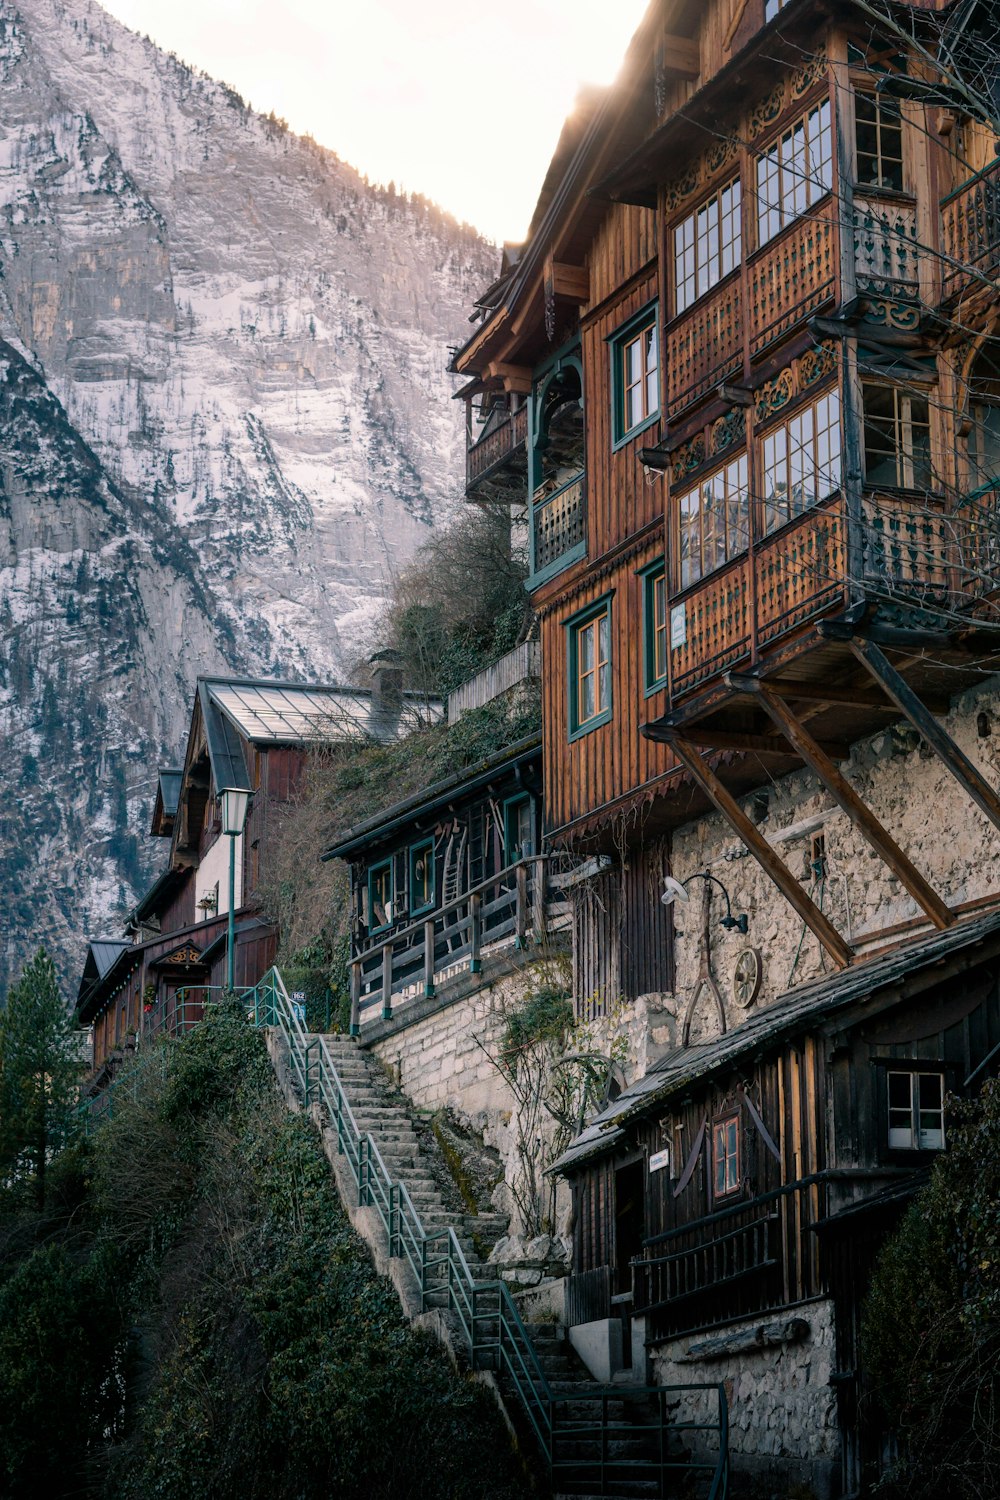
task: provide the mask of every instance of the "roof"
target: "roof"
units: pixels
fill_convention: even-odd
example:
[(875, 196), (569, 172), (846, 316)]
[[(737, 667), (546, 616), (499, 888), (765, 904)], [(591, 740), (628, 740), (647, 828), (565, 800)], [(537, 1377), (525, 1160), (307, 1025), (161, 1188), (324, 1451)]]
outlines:
[(189, 873), (189, 867), (168, 866), (147, 890), (128, 914), (127, 923), (141, 923), (157, 912), (168, 896), (172, 896), (177, 887), (182, 884)]
[(376, 836), (385, 839), (418, 814), (428, 814), (454, 799), (457, 794), (472, 794), (501, 774), (514, 770), (539, 757), (541, 752), (541, 736), (535, 735), (524, 739), (490, 757), (423, 788), (345, 832), (321, 857), (324, 861), (336, 858), (347, 858), (376, 841)]
[[(254, 744), (297, 744), (328, 740), (363, 739), (390, 740), (443, 716), (443, 702), (417, 692), (403, 691), (395, 708), (379, 699), (372, 689), (263, 680), (202, 678), (198, 681), (204, 709), (211, 705), (226, 723)], [(220, 740), (218, 747), (222, 761), (230, 751)], [(218, 770), (210, 736), (209, 745), (214, 771)], [(218, 786), (247, 784), (217, 780)]]
[(89, 1020), (89, 1003), (101, 990), (104, 983), (119, 964), (126, 969), (126, 956), (135, 951), (131, 943), (121, 939), (99, 938), (90, 941), (78, 991), (77, 1008), (80, 1020), (85, 1023)]
[(158, 773), (157, 789), (150, 831), (153, 836), (169, 835), (177, 811), (183, 774), (183, 767), (176, 768), (161, 768)]
[(698, 1081), (728, 1067), (747, 1054), (775, 1045), (793, 1034), (906, 979), (909, 975), (937, 964), (1000, 933), (1000, 909), (963, 920), (948, 928), (859, 960), (848, 969), (814, 980), (780, 996), (775, 1002), (756, 1011), (735, 1028), (707, 1042), (671, 1050), (625, 1090), (589, 1124), (547, 1171), (561, 1173), (575, 1169), (592, 1157), (604, 1154), (623, 1139), (625, 1122), (647, 1112)]

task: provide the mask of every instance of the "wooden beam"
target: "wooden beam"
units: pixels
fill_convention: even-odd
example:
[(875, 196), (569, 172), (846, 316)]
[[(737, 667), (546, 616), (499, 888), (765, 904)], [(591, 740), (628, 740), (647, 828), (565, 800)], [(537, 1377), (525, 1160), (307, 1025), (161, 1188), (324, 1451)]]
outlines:
[[(900, 709), (882, 694), (859, 688), (855, 690), (845, 687), (829, 687), (772, 679), (761, 679), (768, 690), (785, 701), (798, 701), (835, 706), (856, 707), (899, 716)], [(925, 704), (931, 712), (945, 714), (950, 708), (949, 699), (942, 697), (925, 698)]]
[(555, 295), (580, 304), (590, 302), (590, 276), (587, 268), (554, 261), (550, 257), (545, 264), (545, 280)]
[(854, 654), (897, 705), (902, 713), (925, 740), (970, 797), (996, 828), (1000, 831), (1000, 797), (956, 744), (952, 737), (938, 724), (924, 704), (891, 664), (878, 646), (870, 640), (855, 638), (849, 643)]
[(525, 394), (529, 394), (531, 390), (531, 371), (529, 367), (518, 366), (500, 361), (492, 361), (487, 367), (487, 375), (500, 380), (505, 390)]
[[(711, 750), (727, 750), (803, 758), (792, 744), (783, 742), (774, 736), (716, 730), (709, 726), (690, 725), (683, 728), (682, 733), (692, 743)], [(850, 750), (846, 744), (824, 742), (825, 753), (833, 760), (844, 760), (849, 758)]]
[(904, 887), (923, 909), (937, 928), (945, 929), (956, 919), (940, 896), (920, 873), (817, 742), (812, 737), (783, 700), (772, 691), (770, 685), (755, 678), (727, 673), (727, 681), (756, 698), (781, 732), (820, 779), (836, 801)]
[(778, 855), (699, 754), (697, 748), (678, 732), (664, 729), (663, 737), (700, 787), (730, 824), (767, 874), (839, 967), (846, 967), (851, 962), (852, 952), (846, 942), (815, 904)]
[(700, 45), (697, 38), (688, 38), (673, 34), (665, 34), (662, 39), (662, 66), (665, 73), (688, 79), (697, 79), (701, 73)]

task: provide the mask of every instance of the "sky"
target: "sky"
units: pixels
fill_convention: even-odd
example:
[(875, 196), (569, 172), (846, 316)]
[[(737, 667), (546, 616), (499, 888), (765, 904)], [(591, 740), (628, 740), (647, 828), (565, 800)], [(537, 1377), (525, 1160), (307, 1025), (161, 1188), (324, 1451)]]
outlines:
[(613, 79), (649, 0), (509, 0), (494, 9), (456, 0), (165, 0), (102, 0), (108, 12), (190, 64), (231, 85), (260, 112), (282, 116), (295, 131), (310, 135), (373, 180), (425, 194), (496, 241), (523, 239), (547, 165), (581, 82), (606, 83)]

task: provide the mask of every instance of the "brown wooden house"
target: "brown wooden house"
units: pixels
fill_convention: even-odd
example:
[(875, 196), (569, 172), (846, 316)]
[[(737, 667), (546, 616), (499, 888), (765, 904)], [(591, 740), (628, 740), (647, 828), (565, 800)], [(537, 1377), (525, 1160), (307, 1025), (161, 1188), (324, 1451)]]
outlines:
[[(554, 155), (528, 236), (478, 305), (475, 330), (453, 359), (471, 412), (467, 494), (526, 504), (532, 553), (531, 600), (542, 622), (544, 826), (550, 844), (597, 858), (614, 899), (577, 904), (575, 1000), (588, 1019), (617, 1000), (660, 991), (673, 1041), (562, 1161), (574, 1187), (577, 1306), (601, 1317), (630, 1306), (656, 1373), (675, 1380), (703, 1342), (733, 1384), (734, 1455), (747, 1469), (784, 1467), (821, 1493), (859, 1493), (877, 1459), (858, 1423), (857, 1309), (871, 1251), (944, 1138), (943, 1092), (974, 1089), (996, 1065), (997, 770), (991, 749), (1000, 662), (1000, 299), (1000, 171), (995, 124), (996, 75), (983, 80), (988, 4), (856, 5), (844, 0), (655, 0), (635, 36), (616, 84), (582, 98)], [(734, 973), (718, 989), (707, 945), (694, 975), (690, 930), (671, 939), (663, 875), (685, 881), (711, 872), (741, 887), (744, 922), (719, 951)], [(713, 1005), (712, 1025), (689, 1028), (700, 990)], [(606, 970), (615, 944), (650, 959)], [(963, 61), (975, 56), (977, 90), (960, 87)], [(819, 829), (801, 861), (791, 858), (805, 828)]]
[(94, 1080), (99, 1086), (125, 1048), (134, 1047), (145, 1030), (182, 1030), (200, 1018), (206, 995), (225, 985), (227, 962), (229, 840), (221, 831), (218, 794), (224, 787), (249, 787), (253, 793), (244, 833), (236, 838), (234, 981), (238, 989), (255, 984), (273, 963), (279, 935), (260, 913), (258, 892), (267, 869), (270, 846), (284, 808), (300, 789), (310, 746), (328, 743), (387, 741), (442, 715), (442, 703), (402, 690), (400, 673), (390, 665), (378, 663), (372, 689), (238, 679), (202, 678), (198, 685), (182, 767), (160, 771), (150, 832), (170, 842), (166, 869), (126, 919), (126, 941), (98, 940), (90, 945), (78, 997), (80, 1023), (94, 1027)]

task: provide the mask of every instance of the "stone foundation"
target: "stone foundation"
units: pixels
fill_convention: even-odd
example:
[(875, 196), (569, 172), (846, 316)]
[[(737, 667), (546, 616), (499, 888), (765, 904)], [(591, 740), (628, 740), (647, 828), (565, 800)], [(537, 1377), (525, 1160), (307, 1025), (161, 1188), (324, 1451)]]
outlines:
[[(733, 1495), (751, 1497), (786, 1496), (795, 1485), (802, 1499), (829, 1500), (837, 1493), (840, 1454), (835, 1391), (832, 1382), (835, 1352), (832, 1301), (824, 1300), (725, 1325), (704, 1335), (689, 1335), (665, 1342), (650, 1352), (656, 1382), (666, 1385), (708, 1381), (724, 1383), (728, 1402)], [(727, 1353), (723, 1345), (753, 1345)]]

